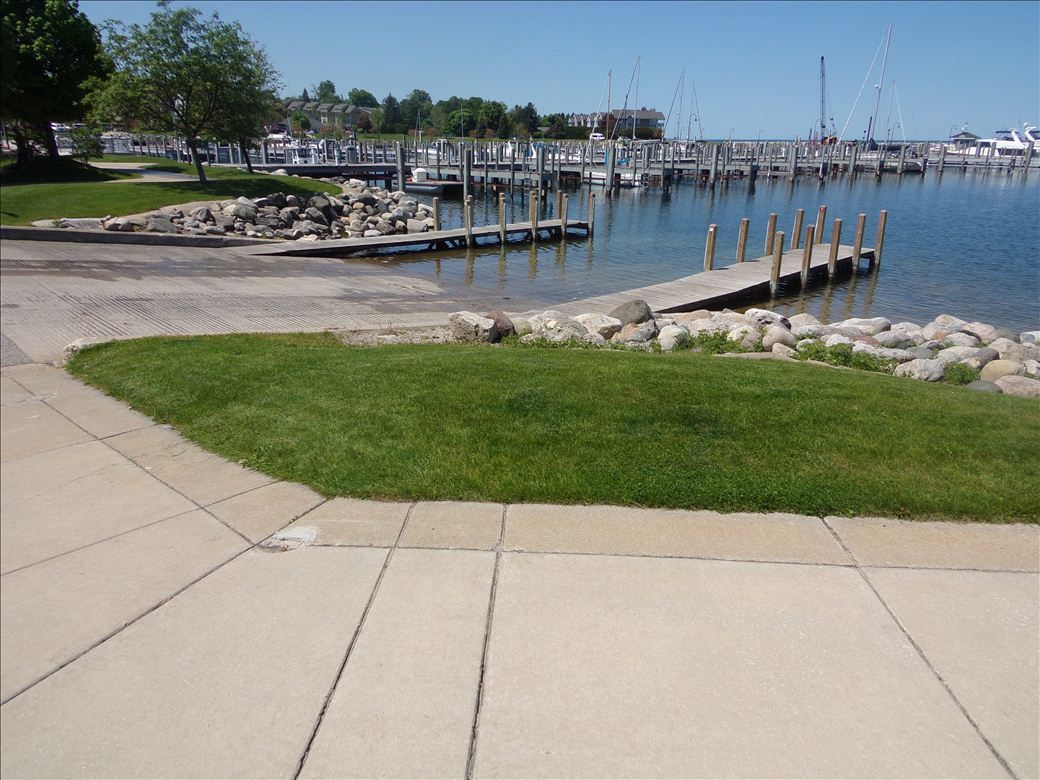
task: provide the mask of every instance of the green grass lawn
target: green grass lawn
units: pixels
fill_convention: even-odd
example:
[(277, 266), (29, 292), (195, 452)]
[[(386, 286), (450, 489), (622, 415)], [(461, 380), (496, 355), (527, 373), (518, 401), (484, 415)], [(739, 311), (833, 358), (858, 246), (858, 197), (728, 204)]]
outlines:
[(82, 352), (68, 370), (160, 421), (171, 424), (205, 448), (279, 478), (306, 483), (323, 494), (390, 499), (441, 499), (608, 504), (829, 514), (1040, 522), (1040, 403), (857, 371), (696, 355), (513, 347), (420, 346), (346, 347), (330, 334), (159, 338), (117, 342)]
[[(210, 181), (203, 185), (197, 181), (128, 183), (124, 184), (105, 183), (114, 178), (124, 178), (128, 174), (91, 168), (76, 174), (85, 178), (67, 178), (59, 180), (18, 178), (9, 181), (5, 172), (0, 190), (0, 225), (27, 225), (36, 220), (64, 217), (98, 217), (139, 213), (164, 206), (200, 200), (263, 196), (276, 191), (304, 196), (320, 191), (338, 193), (342, 190), (339, 186), (314, 179), (248, 173), (236, 168), (206, 168)], [(193, 173), (195, 167), (151, 157), (151, 162), (161, 169)]]

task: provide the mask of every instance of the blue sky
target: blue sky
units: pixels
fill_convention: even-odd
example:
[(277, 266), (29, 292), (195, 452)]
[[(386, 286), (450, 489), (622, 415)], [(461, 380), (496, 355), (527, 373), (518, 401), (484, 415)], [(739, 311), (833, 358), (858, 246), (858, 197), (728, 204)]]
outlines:
[[(533, 101), (540, 113), (590, 111), (604, 106), (607, 71), (614, 69), (612, 107), (623, 103), (637, 56), (641, 58), (638, 103), (668, 113), (683, 65), (687, 72), (682, 124), (685, 136), (695, 84), (701, 124), (705, 138), (788, 138), (806, 134), (819, 114), (819, 57), (826, 57), (828, 110), (839, 132), (846, 123), (889, 22), (894, 28), (880, 111), (881, 137), (890, 125), (896, 138), (941, 138), (964, 125), (986, 138), (1007, 125), (1040, 124), (1040, 3), (1002, 1), (998, 3), (963, 2), (714, 2), (710, 3), (596, 2), (181, 2), (241, 23), (250, 36), (265, 47), (281, 75), (285, 94), (295, 94), (328, 77), (342, 94), (354, 86), (370, 90), (381, 100), (389, 91), (401, 98), (414, 88), (426, 89), (434, 98), (480, 96), (513, 104)], [(145, 23), (156, 4), (131, 0), (81, 0), (80, 8), (96, 23), (109, 18)], [(874, 103), (873, 85), (880, 81), (880, 56), (844, 137), (861, 137)], [(675, 98), (669, 135), (678, 127), (679, 99)]]

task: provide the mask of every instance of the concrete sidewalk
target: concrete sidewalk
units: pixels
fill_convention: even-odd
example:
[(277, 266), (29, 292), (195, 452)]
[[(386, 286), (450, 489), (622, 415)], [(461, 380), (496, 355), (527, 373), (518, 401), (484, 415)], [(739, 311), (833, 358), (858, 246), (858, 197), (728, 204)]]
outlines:
[(2, 369), (0, 755), (2, 776), (357, 777), (722, 777), (1036, 777), (1038, 756), (1038, 528), (589, 507), (332, 500), (219, 459), (53, 367), (25, 363)]

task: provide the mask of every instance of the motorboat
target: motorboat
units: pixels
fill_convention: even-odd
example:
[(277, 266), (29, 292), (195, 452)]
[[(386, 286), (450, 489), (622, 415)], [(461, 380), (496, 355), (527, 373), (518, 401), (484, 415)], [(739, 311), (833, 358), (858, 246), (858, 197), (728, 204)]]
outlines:
[(1024, 156), (1032, 143), (1034, 156), (1040, 155), (1040, 135), (1036, 126), (1024, 125), (1021, 130), (1012, 128), (996, 131), (993, 138), (976, 140), (970, 146), (958, 149), (947, 144), (947, 155), (961, 155), (971, 157), (1011, 157)]

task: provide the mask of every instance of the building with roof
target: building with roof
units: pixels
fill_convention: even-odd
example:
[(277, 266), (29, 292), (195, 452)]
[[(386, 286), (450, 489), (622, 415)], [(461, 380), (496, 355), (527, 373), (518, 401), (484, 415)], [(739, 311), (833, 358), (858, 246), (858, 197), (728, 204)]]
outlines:
[[(663, 113), (653, 109), (647, 109), (645, 106), (639, 109), (616, 109), (611, 111), (610, 115), (621, 133), (625, 130), (658, 130), (663, 128), (665, 117)], [(606, 112), (595, 112), (593, 113), (574, 113), (568, 116), (568, 126), (593, 129), (606, 126)]]
[(371, 117), (373, 109), (345, 103), (320, 103), (316, 101), (291, 100), (282, 104), (282, 109), (288, 118), (298, 111), (306, 115), (314, 129), (326, 125), (342, 129), (356, 128), (362, 117)]

